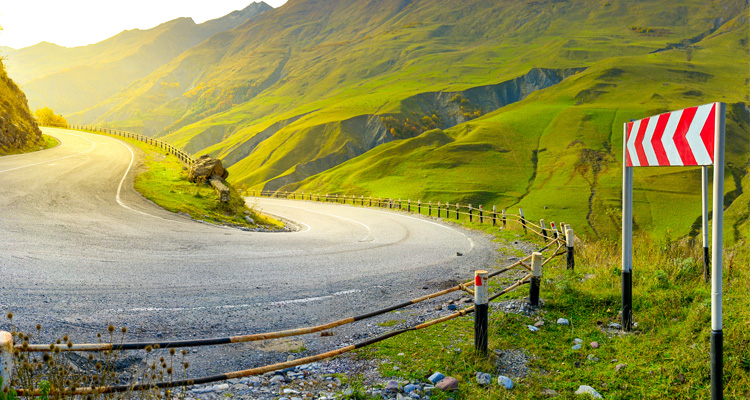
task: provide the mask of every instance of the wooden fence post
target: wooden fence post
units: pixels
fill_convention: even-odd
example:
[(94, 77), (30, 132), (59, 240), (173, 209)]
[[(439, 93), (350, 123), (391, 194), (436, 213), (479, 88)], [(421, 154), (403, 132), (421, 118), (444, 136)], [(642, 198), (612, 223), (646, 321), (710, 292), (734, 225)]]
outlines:
[(418, 214), (421, 214), (421, 200), (418, 200), (417, 204), (418, 210)]
[(521, 223), (523, 227), (524, 233), (525, 234), (527, 234), (527, 229), (526, 222), (522, 208), (519, 208), (520, 220)]
[(503, 209), (502, 212), (502, 223), (504, 229), (506, 226), (506, 209)]
[(574, 234), (572, 229), (568, 228), (565, 232), (566, 232), (567, 257), (567, 269), (573, 270), (575, 265), (574, 256)]
[(431, 200), (428, 205), (428, 216), (431, 216)]
[(496, 219), (497, 215), (496, 212), (496, 205), (493, 205), (492, 212), (492, 226), (496, 226)]
[(456, 220), (458, 221), (460, 217), (460, 207), (459, 203), (456, 203)]
[(469, 213), (469, 222), (472, 222), (473, 212), (472, 204), (470, 204), (468, 205)]
[(558, 239), (558, 233), (557, 228), (554, 221), (553, 220), (550, 224), (554, 239)]
[(540, 220), (541, 230), (542, 228), (541, 232), (546, 243), (547, 239), (547, 231), (545, 221), (546, 220), (542, 219)]
[(5, 389), (10, 387), (13, 368), (13, 337), (10, 332), (0, 331), (0, 375), (2, 378), (2, 387), (0, 387), (0, 393)]
[(481, 205), (479, 205), (479, 212), (480, 224), (484, 223), (483, 222), (483, 206)]
[(437, 217), (440, 218), (441, 216), (441, 204), (442, 203), (438, 202), (437, 207)]
[(533, 252), (532, 255), (532, 276), (530, 284), (530, 304), (536, 308), (539, 304), (539, 300), (540, 286), (542, 271), (542, 266), (543, 258), (541, 252)]
[(412, 200), (408, 199), (407, 207), (408, 207), (407, 211), (410, 212), (411, 212), (411, 201)]
[(444, 218), (449, 219), (450, 217), (450, 206), (449, 202), (446, 202), (446, 217)]
[(475, 322), (474, 326), (475, 332), (475, 350), (483, 355), (487, 355), (488, 345), (488, 276), (488, 272), (484, 270), (477, 270), (475, 273), (475, 285), (474, 289), (475, 299)]

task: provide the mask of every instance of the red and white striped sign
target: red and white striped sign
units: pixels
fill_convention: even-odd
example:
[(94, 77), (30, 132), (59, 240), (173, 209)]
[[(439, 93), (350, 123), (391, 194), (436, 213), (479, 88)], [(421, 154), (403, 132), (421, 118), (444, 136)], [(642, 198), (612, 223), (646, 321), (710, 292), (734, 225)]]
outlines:
[(646, 118), (626, 124), (627, 140), (627, 158), (626, 167), (649, 166), (688, 166), (713, 165), (714, 155), (714, 140), (716, 132), (716, 111), (719, 103), (711, 103)]

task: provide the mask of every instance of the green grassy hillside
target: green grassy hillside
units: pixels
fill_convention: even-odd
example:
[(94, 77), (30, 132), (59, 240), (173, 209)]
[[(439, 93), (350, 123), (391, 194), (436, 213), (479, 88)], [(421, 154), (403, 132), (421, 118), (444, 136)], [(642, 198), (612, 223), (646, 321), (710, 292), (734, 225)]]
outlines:
[[(728, 200), (742, 197), (741, 182), (747, 163), (747, 69), (736, 58), (747, 57), (748, 5), (740, 0), (663, 2), (658, 0), (470, 1), (447, 3), (439, 1), (331, 1), (293, 0), (229, 31), (215, 35), (77, 117), (114, 127), (160, 136), (190, 152), (221, 157), (230, 168), (230, 180), (255, 188), (317, 190), (456, 201), (524, 208), (586, 227), (583, 234), (616, 235), (618, 223), (622, 122), (665, 111), (714, 101), (729, 102)], [(695, 199), (696, 170), (642, 169), (636, 173), (636, 225), (663, 234), (669, 228), (681, 234), (690, 232), (700, 209)]]
[[(181, 53), (219, 32), (226, 31), (271, 8), (266, 3), (254, 3), (241, 11), (236, 11), (226, 16), (197, 25), (189, 18), (180, 18), (147, 30), (137, 30), (126, 31), (102, 42), (87, 46), (67, 48), (48, 43), (43, 43), (8, 53), (9, 73), (21, 83), (33, 108), (48, 106), (64, 114), (69, 114), (90, 108), (125, 88), (131, 83), (149, 74)], [(91, 121), (73, 117), (72, 122), (86, 123)]]
[[(729, 241), (748, 237), (746, 187), (750, 142), (748, 135), (747, 92), (743, 89), (747, 76), (746, 65), (732, 62), (739, 54), (747, 54), (747, 20), (740, 16), (697, 44), (689, 62), (683, 50), (670, 50), (657, 53), (607, 59), (594, 63), (586, 70), (553, 87), (537, 92), (520, 102), (451, 129), (430, 131), (412, 139), (389, 143), (337, 167), (283, 189), (370, 194), (524, 208), (528, 214), (563, 220), (582, 228), (586, 234), (616, 236), (620, 227), (620, 196), (622, 185), (622, 124), (627, 121), (675, 109), (716, 101), (728, 102), (727, 129), (727, 203), (732, 202), (726, 218), (735, 221), (736, 228), (727, 231)], [(675, 235), (690, 234), (692, 225), (700, 216), (700, 168), (639, 168), (635, 174), (635, 225), (661, 236), (669, 230)]]

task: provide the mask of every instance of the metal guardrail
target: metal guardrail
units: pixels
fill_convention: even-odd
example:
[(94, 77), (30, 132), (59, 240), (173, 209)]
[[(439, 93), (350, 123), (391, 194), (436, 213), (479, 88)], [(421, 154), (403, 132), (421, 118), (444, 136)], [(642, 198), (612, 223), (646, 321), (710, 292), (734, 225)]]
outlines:
[(71, 129), (109, 134), (140, 141), (162, 149), (175, 156), (188, 166), (193, 165), (195, 161), (192, 156), (168, 143), (161, 140), (140, 134), (115, 129), (103, 128), (98, 126), (70, 124), (66, 128)]

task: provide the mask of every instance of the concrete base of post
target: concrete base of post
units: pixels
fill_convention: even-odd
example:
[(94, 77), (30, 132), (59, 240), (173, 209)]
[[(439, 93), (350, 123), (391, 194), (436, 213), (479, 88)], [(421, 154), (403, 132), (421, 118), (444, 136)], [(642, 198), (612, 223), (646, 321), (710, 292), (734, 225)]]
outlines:
[(13, 369), (13, 337), (11, 333), (3, 331), (0, 331), (0, 375), (2, 378), (2, 386), (0, 390), (8, 388), (11, 382), (11, 377)]
[(710, 339), (711, 345), (711, 400), (723, 400), (723, 330), (712, 330)]
[(632, 326), (632, 273), (623, 271), (622, 274), (622, 311), (621, 309), (622, 317), (622, 329), (625, 331), (630, 331)]

